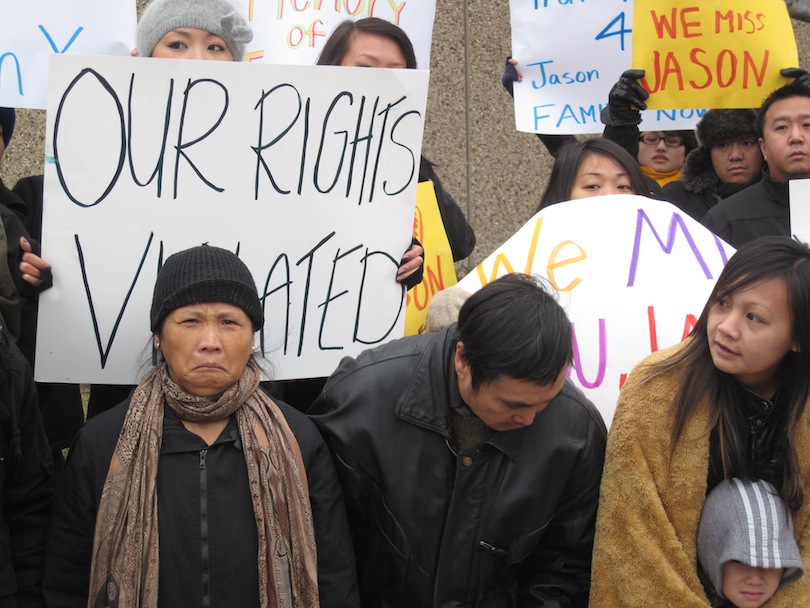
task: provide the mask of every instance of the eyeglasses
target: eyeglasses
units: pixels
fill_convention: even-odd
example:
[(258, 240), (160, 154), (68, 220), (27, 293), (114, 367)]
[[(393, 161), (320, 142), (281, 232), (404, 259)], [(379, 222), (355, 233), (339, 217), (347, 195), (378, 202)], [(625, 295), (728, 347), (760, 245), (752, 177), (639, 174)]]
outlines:
[(684, 141), (682, 137), (677, 135), (667, 135), (661, 136), (651, 133), (646, 133), (640, 136), (639, 141), (646, 144), (656, 146), (662, 139), (667, 147), (677, 147), (683, 145)]

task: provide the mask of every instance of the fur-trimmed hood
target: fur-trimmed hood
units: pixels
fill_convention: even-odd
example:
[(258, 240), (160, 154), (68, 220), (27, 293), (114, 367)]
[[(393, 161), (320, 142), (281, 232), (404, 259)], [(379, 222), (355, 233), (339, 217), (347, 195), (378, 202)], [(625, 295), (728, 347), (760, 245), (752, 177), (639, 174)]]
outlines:
[(708, 190), (715, 190), (719, 188), (721, 182), (714, 170), (711, 159), (711, 147), (735, 140), (747, 138), (757, 138), (756, 125), (756, 111), (748, 109), (716, 109), (707, 111), (696, 128), (699, 145), (688, 156), (684, 164), (682, 181), (687, 191), (700, 194)]

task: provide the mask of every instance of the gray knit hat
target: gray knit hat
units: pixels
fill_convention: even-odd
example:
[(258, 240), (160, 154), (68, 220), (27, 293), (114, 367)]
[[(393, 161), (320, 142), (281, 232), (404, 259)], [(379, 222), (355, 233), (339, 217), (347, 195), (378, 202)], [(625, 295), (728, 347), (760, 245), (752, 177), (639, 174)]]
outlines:
[(729, 561), (737, 561), (750, 566), (766, 568), (784, 568), (780, 587), (793, 583), (803, 575), (804, 567), (798, 547), (794, 537), (791, 513), (772, 485), (762, 480), (751, 481), (734, 478), (719, 483), (709, 494), (703, 508), (697, 538), (698, 556), (703, 569), (720, 597), (724, 597), (722, 593), (722, 566)]
[(438, 292), (431, 298), (426, 314), (426, 318), (420, 333), (437, 333), (457, 321), (459, 312), (464, 303), (471, 294), (459, 287), (455, 286)]
[(222, 38), (236, 61), (242, 61), (245, 52), (244, 45), (252, 40), (252, 31), (245, 19), (227, 0), (152, 0), (145, 10), (138, 24), (137, 33), (137, 47), (139, 55), (145, 57), (151, 56), (155, 46), (166, 34), (175, 29), (185, 27), (203, 30)]
[(159, 330), (165, 317), (173, 310), (187, 305), (216, 302), (223, 302), (241, 308), (251, 320), (255, 331), (263, 327), (264, 316), (255, 283), (247, 266), (233, 253), (225, 249), (204, 245), (178, 252), (166, 259), (161, 268), (156, 281), (150, 315), (151, 330), (154, 334)]

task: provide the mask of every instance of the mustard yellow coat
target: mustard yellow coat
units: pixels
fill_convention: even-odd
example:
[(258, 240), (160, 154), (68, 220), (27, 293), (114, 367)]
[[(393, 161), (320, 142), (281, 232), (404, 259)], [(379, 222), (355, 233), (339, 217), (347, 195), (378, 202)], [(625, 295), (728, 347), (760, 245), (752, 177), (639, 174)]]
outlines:
[[(672, 423), (668, 410), (681, 378), (679, 370), (663, 374), (644, 384), (638, 385), (645, 372), (639, 365), (630, 375), (622, 391), (609, 435), (597, 519), (592, 569), (590, 608), (615, 608), (676, 606), (682, 608), (711, 606), (698, 579), (696, 539), (702, 507), (706, 496), (709, 450), (708, 414), (706, 404), (688, 421), (670, 463), (670, 435)], [(806, 567), (810, 567), (810, 409), (809, 405), (798, 426), (797, 447), (805, 494), (804, 506), (794, 515), (794, 531)], [(767, 608), (810, 606), (810, 573), (797, 582), (780, 590), (767, 604)], [(673, 354), (680, 345), (654, 354), (641, 364), (657, 362)]]

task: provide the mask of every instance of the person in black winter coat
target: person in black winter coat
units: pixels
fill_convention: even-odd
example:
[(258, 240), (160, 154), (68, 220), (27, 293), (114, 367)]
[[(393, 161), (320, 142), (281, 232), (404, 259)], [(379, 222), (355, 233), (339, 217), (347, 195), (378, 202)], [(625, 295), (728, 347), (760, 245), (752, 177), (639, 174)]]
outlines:
[[(84, 423), (84, 412), (80, 388), (79, 384), (36, 382), (40, 410), (48, 439), (51, 445), (55, 464), (58, 471), (64, 464), (62, 450), (70, 446)], [(42, 229), (43, 175), (21, 178), (14, 187), (13, 192), (23, 201), (23, 208), (14, 210), (35, 243), (41, 239)], [(38, 294), (34, 294), (22, 300), (20, 324), (20, 332), (17, 344), (34, 369), (35, 354), (38, 306)], [(40, 287), (37, 291), (41, 292), (44, 288)]]
[(512, 608), (536, 606), (587, 607), (595, 516), (606, 440), (605, 425), (592, 403), (564, 376), (571, 359), (571, 326), (562, 308), (537, 280), (527, 275), (509, 274), (489, 284), (468, 298), (459, 311), (458, 322), (437, 333), (407, 337), (344, 359), (309, 412), (331, 449), (344, 490), (358, 570), (362, 606), (367, 607), (443, 607)]
[(682, 180), (668, 183), (663, 188), (663, 197), (700, 222), (706, 212), (722, 200), (759, 181), (763, 159), (758, 143), (756, 127), (756, 111), (749, 109), (712, 109), (706, 113), (696, 127), (699, 146), (689, 154), (684, 164)]
[(791, 236), (790, 219), (789, 180), (810, 178), (810, 128), (806, 117), (810, 114), (810, 75), (800, 69), (782, 70), (783, 76), (788, 71), (796, 77), (795, 81), (778, 89), (767, 97), (757, 114), (757, 129), (759, 136), (759, 144), (766, 164), (762, 167), (760, 181), (725, 199), (708, 211), (702, 220), (703, 225), (738, 249), (743, 244), (762, 236)]
[[(38, 263), (44, 261), (38, 257), (40, 250), (43, 181), (41, 175), (20, 179), (11, 192), (0, 180), (0, 212), (6, 237), (6, 257), (8, 273), (19, 296), (12, 303), (3, 299), (0, 309), (7, 331), (34, 369), (38, 299), (39, 295), (53, 284), (49, 269), (40, 268), (41, 281), (25, 278), (22, 264), (27, 249), (37, 256)], [(62, 449), (68, 447), (84, 421), (80, 390), (78, 385), (39, 383), (37, 387), (39, 406), (48, 439), (52, 448), (52, 456), (58, 469), (63, 464)], [(14, 109), (0, 107), (0, 130), (2, 134), (0, 158), (13, 133), (16, 116)], [(0, 287), (0, 294), (6, 292)]]
[(311, 606), (349, 608), (358, 606), (356, 577), (342, 495), (328, 449), (312, 422), (289, 406), (268, 398), (259, 387), (260, 370), (253, 354), (254, 335), (264, 324), (264, 314), (251, 273), (232, 251), (209, 246), (199, 246), (169, 256), (158, 273), (150, 316), (157, 362), (144, 376), (128, 401), (89, 420), (70, 453), (54, 509), (49, 534), (43, 588), (46, 603), (55, 608), (115, 607), (233, 606), (241, 608)]
[(686, 157), (697, 145), (694, 132), (690, 130), (652, 131), (640, 132), (639, 127), (642, 119), (640, 111), (647, 108), (645, 101), (650, 95), (640, 84), (639, 80), (644, 77), (644, 70), (630, 70), (625, 71), (611, 89), (608, 98), (608, 105), (602, 110), (600, 119), (605, 126), (603, 136), (625, 148), (639, 163), (645, 175), (653, 179), (662, 187), (668, 183), (680, 179), (682, 174), (682, 167)]
[(48, 519), (52, 497), (51, 477), (53, 466), (49, 447), (40, 416), (31, 371), (23, 355), (4, 332), (0, 332), (0, 489), (0, 509), (2, 516), (0, 527), (0, 608), (35, 608), (43, 605), (40, 589), (45, 549)]

